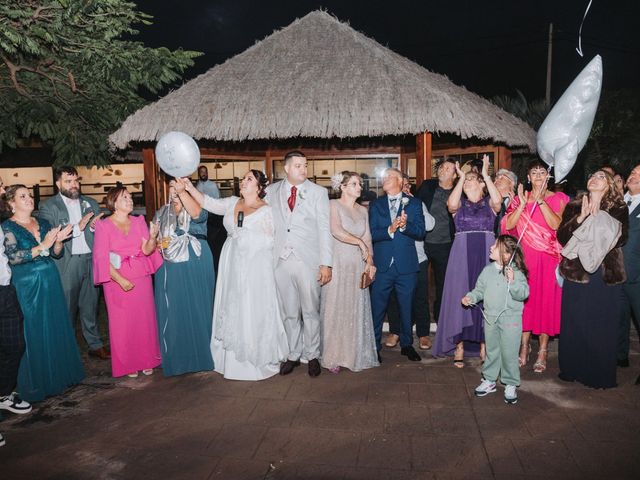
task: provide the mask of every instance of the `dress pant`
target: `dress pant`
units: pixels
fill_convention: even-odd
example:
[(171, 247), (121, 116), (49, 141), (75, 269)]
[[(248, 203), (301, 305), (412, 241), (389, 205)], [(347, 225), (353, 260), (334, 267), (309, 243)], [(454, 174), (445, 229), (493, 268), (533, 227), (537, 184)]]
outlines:
[(376, 347), (379, 351), (381, 347), (382, 326), (384, 317), (388, 310), (389, 300), (393, 290), (395, 289), (400, 320), (402, 327), (400, 333), (400, 343), (401, 347), (411, 346), (413, 343), (412, 326), (411, 322), (412, 304), (417, 282), (418, 272), (403, 274), (399, 273), (395, 265), (393, 263), (385, 273), (376, 272), (376, 278), (370, 288), (373, 320), (376, 340)]
[(288, 359), (295, 361), (300, 360), (304, 362), (320, 358), (321, 325), (320, 314), (320, 298), (321, 286), (317, 279), (318, 270), (311, 269), (292, 254), (286, 259), (279, 259), (275, 271), (276, 283), (284, 313), (284, 325), (288, 340), (290, 351)]
[(617, 360), (623, 360), (628, 358), (630, 346), (630, 330), (632, 315), (635, 319), (636, 328), (639, 328), (640, 320), (640, 282), (628, 282), (623, 284), (621, 290), (620, 313), (617, 356)]
[(17, 383), (17, 378), (20, 364), (25, 348), (25, 341), (23, 327), (23, 317), (16, 293), (15, 289), (12, 285), (4, 286), (0, 286), (0, 397), (8, 395), (12, 393)]
[(79, 315), (84, 338), (90, 350), (94, 350), (103, 346), (99, 331), (97, 318), (98, 288), (94, 286), (93, 278), (92, 253), (73, 255), (67, 260), (65, 268), (61, 273), (61, 279), (66, 303), (69, 309), (70, 317), (73, 323), (77, 314)]
[[(416, 290), (413, 298), (412, 309), (412, 322), (416, 327), (416, 336), (421, 337), (430, 336), (430, 325), (431, 323), (428, 302), (428, 261), (423, 261), (420, 265), (420, 269), (418, 276)], [(402, 329), (396, 296), (390, 294), (389, 306), (387, 313), (389, 324), (389, 331), (394, 334), (399, 335)]]
[(444, 285), (447, 266), (452, 243), (434, 244), (425, 242), (424, 247), (428, 258), (427, 262), (433, 266), (436, 292), (433, 310), (434, 322), (437, 323), (440, 311)]
[(520, 386), (520, 370), (518, 360), (522, 331), (522, 315), (509, 316), (505, 313), (497, 319), (493, 318), (489, 321), (484, 321), (484, 333), (486, 349), (486, 357), (482, 369), (483, 377), (488, 381), (496, 382), (499, 378), (505, 385)]

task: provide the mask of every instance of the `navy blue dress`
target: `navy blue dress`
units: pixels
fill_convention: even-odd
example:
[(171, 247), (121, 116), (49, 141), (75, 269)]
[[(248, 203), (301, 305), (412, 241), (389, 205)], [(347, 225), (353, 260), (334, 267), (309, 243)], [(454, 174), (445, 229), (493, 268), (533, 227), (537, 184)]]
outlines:
[[(32, 258), (31, 249), (39, 244), (30, 232), (12, 220), (6, 220), (2, 225), (5, 235), (5, 247), (12, 271), (12, 283), (15, 287), (20, 305), (24, 315), (24, 330), (26, 349), (20, 365), (18, 377), (18, 391), (22, 398), (30, 402), (40, 401), (49, 396), (60, 393), (70, 386), (81, 382), (85, 375), (63, 291), (58, 269), (51, 258), (39, 256)], [(40, 238), (44, 239), (51, 226), (45, 219), (38, 219)]]

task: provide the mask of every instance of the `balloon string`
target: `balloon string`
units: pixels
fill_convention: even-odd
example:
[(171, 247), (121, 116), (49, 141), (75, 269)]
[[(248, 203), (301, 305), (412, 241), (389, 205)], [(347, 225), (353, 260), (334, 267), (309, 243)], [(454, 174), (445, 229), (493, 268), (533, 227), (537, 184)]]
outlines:
[(590, 8), (593, 0), (590, 0), (585, 11), (579, 30), (578, 44), (579, 42), (578, 48), (576, 48), (577, 53), (582, 57), (584, 56), (582, 51), (581, 40), (582, 29), (587, 15)]

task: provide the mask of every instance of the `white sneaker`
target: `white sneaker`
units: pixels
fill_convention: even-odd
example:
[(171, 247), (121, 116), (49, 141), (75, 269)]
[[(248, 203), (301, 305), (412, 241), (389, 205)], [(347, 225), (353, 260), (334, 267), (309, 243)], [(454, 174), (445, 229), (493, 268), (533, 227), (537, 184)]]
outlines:
[(508, 404), (516, 404), (518, 400), (516, 388), (516, 386), (512, 385), (507, 385), (505, 388), (504, 401)]
[(479, 397), (482, 397), (490, 393), (496, 392), (496, 386), (495, 382), (487, 381), (489, 380), (484, 379), (480, 385), (475, 389), (474, 394)]
[(9, 395), (4, 397), (0, 397), (0, 409), (7, 410), (17, 414), (25, 414), (31, 412), (32, 408), (31, 404), (21, 399), (17, 393), (15, 391)]

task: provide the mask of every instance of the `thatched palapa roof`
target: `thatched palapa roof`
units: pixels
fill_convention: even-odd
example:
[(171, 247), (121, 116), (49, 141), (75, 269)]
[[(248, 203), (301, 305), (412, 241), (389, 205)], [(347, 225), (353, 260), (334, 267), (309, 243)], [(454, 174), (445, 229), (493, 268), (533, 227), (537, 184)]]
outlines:
[(314, 11), (262, 40), (242, 53), (213, 68), (157, 101), (132, 114), (109, 139), (118, 148), (126, 148), (131, 142), (156, 140), (171, 129), (185, 132), (197, 140), (234, 141), (299, 138), (348, 138), (416, 134), (428, 131), (435, 133), (453, 133), (464, 139), (473, 137), (514, 146), (525, 146), (535, 152), (535, 133), (528, 125), (481, 97), (453, 83), (443, 75), (431, 72), (385, 47), (322, 11)]

